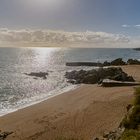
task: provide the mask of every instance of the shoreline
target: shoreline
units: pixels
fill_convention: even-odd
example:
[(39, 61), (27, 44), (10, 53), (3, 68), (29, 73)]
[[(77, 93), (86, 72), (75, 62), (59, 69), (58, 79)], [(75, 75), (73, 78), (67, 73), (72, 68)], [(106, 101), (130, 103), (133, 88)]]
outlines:
[[(82, 84), (80, 85), (70, 85), (74, 87), (69, 88), (71, 87), (70, 86), (63, 88), (65, 89), (62, 89), (59, 91), (58, 92), (56, 90), (55, 93), (57, 92), (58, 93), (57, 94), (49, 96), (50, 97), (46, 97), (43, 99), (38, 100), (40, 99), (36, 100), (38, 101), (33, 101), (33, 102), (22, 106), (18, 108), (11, 110), (13, 111), (8, 111), (4, 113), (0, 114), (0, 117), (2, 117), (9, 114), (16, 112), (20, 110), (25, 109), (31, 106), (33, 106), (42, 102), (44, 102), (50, 99), (60, 95), (63, 94), (65, 94), (67, 92), (72, 91), (80, 87), (81, 86), (82, 86)], [(50, 92), (52, 92), (51, 90)]]
[[(63, 136), (67, 138), (71, 137), (78, 138), (83, 138), (83, 140), (90, 140), (94, 137), (101, 136), (104, 132), (108, 132), (114, 130), (118, 127), (124, 116), (126, 112), (126, 106), (131, 102), (133, 97), (134, 87), (116, 87), (106, 88), (100, 87), (96, 85), (83, 85), (79, 87), (74, 90), (66, 92), (44, 101), (9, 114), (0, 117), (1, 130), (6, 131), (13, 132), (13, 134), (8, 136), (6, 140), (32, 140), (30, 139), (39, 140), (44, 140), (47, 138), (50, 140), (55, 140), (55, 138)], [(129, 74), (133, 76), (137, 81), (140, 81), (140, 66), (124, 66), (121, 68)]]

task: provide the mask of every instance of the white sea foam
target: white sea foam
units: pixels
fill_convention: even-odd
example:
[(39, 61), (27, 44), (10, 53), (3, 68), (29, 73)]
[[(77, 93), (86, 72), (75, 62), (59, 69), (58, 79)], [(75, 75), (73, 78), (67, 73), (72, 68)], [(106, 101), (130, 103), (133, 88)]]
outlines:
[(52, 98), (61, 94), (66, 94), (64, 93), (70, 91), (74, 90), (80, 86), (81, 85), (70, 85), (72, 86), (68, 86), (62, 89), (58, 89), (51, 91), (47, 94), (47, 97), (46, 95), (42, 95), (40, 98), (40, 96), (36, 96), (28, 99), (28, 98), (21, 101), (17, 102), (17, 107), (15, 108), (16, 107), (12, 108), (13, 107), (9, 108), (5, 108), (0, 111), (0, 116), (4, 116), (5, 115), (19, 110), (25, 108), (36, 104), (41, 102), (46, 101), (51, 98)]

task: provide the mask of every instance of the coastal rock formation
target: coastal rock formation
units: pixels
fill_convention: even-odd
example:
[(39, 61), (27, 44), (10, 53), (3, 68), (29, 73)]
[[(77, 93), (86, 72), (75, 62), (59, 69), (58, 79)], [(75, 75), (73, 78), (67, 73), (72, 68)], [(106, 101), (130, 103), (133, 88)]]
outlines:
[(120, 128), (120, 127), (115, 130), (116, 131), (111, 131), (107, 133), (104, 133), (103, 136), (102, 136), (98, 138), (99, 137), (94, 138), (94, 140), (119, 140), (120, 139), (123, 132), (124, 132), (124, 128)]
[(67, 61), (66, 66), (92, 66), (97, 67), (112, 66), (116, 66), (131, 65), (135, 65), (133, 64), (138, 65), (140, 65), (140, 61), (135, 59), (128, 59), (128, 61), (126, 62), (122, 60), (124, 59), (121, 58), (117, 58), (119, 59), (116, 59), (110, 62), (106, 61), (102, 63), (98, 62), (68, 62)]
[(122, 58), (117, 58), (119, 59), (116, 59), (110, 62), (106, 61), (104, 63), (96, 62), (68, 62), (67, 61), (66, 66), (94, 66), (98, 67), (109, 66), (113, 65), (114, 66), (122, 65), (126, 65), (126, 61), (125, 63)]
[(123, 61), (122, 58), (117, 58), (119, 59), (116, 59), (111, 62), (110, 61), (110, 65), (118, 66), (119, 65), (126, 65), (126, 62)]
[(140, 65), (140, 61), (135, 59), (128, 59), (127, 64), (130, 65)]
[(46, 72), (30, 72), (32, 73), (27, 74), (29, 73), (25, 73), (25, 75), (36, 77), (43, 78), (43, 79), (47, 79), (46, 75), (47, 77), (48, 75), (48, 73)]
[(84, 70), (76, 71), (66, 72), (65, 77), (70, 80), (68, 82), (72, 83), (73, 84), (82, 84), (80, 83), (89, 84), (102, 83), (102, 80), (105, 79), (109, 79), (119, 81), (128, 81), (133, 82), (135, 81), (132, 76), (128, 76), (128, 74), (124, 72), (123, 71), (121, 68), (109, 67), (111, 68), (99, 68), (98, 70), (92, 69), (94, 70), (87, 70), (89, 71)]
[(98, 62), (68, 62), (67, 61), (66, 66), (91, 66), (102, 67), (104, 65), (102, 63)]

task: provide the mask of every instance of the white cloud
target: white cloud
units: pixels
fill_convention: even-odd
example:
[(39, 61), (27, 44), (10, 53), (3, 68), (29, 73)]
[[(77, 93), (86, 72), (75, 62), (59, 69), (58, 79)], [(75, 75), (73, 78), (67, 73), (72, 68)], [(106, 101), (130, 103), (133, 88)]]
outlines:
[(32, 30), (28, 29), (18, 30), (10, 30), (6, 28), (1, 28), (0, 31), (0, 41), (3, 42), (45, 42), (54, 43), (61, 42), (59, 43), (68, 42), (68, 43), (75, 42), (79, 42), (96, 43), (124, 43), (129, 42), (129, 38), (123, 35), (118, 34), (114, 34), (103, 32), (94, 32), (90, 31), (82, 32), (67, 32), (61, 31), (43, 30)]
[(125, 24), (121, 26), (124, 28), (128, 28), (132, 26), (128, 25)]
[(33, 30), (29, 29), (15, 30), (10, 30), (6, 28), (1, 28), (0, 31), (0, 40), (1, 44), (7, 42), (10, 44), (15, 43), (23, 43), (38, 44), (36, 43), (49, 44), (65, 44), (69, 46), (75, 43), (83, 45), (83, 46), (87, 44), (87, 46), (90, 45), (94, 47), (99, 47), (97, 46), (104, 47), (113, 47), (126, 46), (126, 48), (131, 41), (131, 38), (121, 34), (115, 34), (104, 32), (95, 32), (91, 31), (81, 32), (68, 32), (62, 31), (44, 30)]
[(140, 24), (134, 25), (129, 25), (125, 24), (121, 26), (124, 28), (140, 28)]
[(140, 27), (139, 23), (138, 25), (134, 25), (134, 27), (139, 28), (140, 28)]

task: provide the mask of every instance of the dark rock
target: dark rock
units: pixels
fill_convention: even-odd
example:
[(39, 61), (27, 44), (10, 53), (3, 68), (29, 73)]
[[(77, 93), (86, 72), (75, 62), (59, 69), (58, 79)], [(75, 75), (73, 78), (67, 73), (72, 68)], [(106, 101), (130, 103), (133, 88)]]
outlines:
[(68, 62), (67, 61), (66, 66), (103, 66), (103, 64), (99, 62), (95, 63), (97, 62)]
[(128, 59), (127, 63), (122, 60), (124, 59), (120, 58), (118, 58), (110, 62), (106, 61), (104, 63), (96, 62), (68, 62), (67, 61), (66, 66), (91, 66), (98, 67), (111, 66), (115, 66), (130, 65), (134, 65), (135, 64), (140, 65), (140, 61), (139, 61), (135, 59)]
[(109, 64), (117, 66), (120, 65), (126, 65), (126, 63), (121, 59), (123, 58), (119, 58), (114, 60)]
[(82, 82), (85, 83), (89, 84), (93, 84), (97, 83), (98, 79), (97, 75), (95, 74), (90, 74), (86, 76), (85, 76)]
[(37, 80), (39, 78), (35, 77), (33, 79)]
[(106, 61), (103, 63), (103, 66), (110, 66), (112, 64), (110, 62)]
[(129, 111), (133, 106), (132, 104), (128, 104), (126, 108), (127, 110), (128, 113)]
[(110, 131), (109, 133), (105, 133), (103, 134), (103, 138), (105, 138), (107, 140), (117, 140), (118, 138), (118, 131)]
[(66, 66), (93, 66), (98, 67), (109, 66), (113, 65), (117, 66), (120, 65), (126, 65), (126, 63), (121, 59), (123, 58), (119, 58), (117, 59), (116, 59), (111, 62), (105, 61), (104, 63), (96, 62), (68, 62), (67, 61)]
[(36, 77), (34, 78), (35, 80), (37, 76), (38, 77), (40, 78), (47, 79), (46, 75), (47, 77), (48, 73), (46, 72), (30, 72), (32, 73), (27, 74), (29, 73), (25, 73), (25, 75), (32, 76)]
[(7, 136), (12, 134), (14, 132), (0, 132), (0, 140), (4, 140), (8, 137)]
[(134, 82), (135, 81), (132, 76), (128, 76), (126, 73), (122, 72), (123, 73), (116, 74), (116, 75), (109, 78), (107, 79), (115, 80), (116, 81), (120, 81), (124, 82), (125, 81), (129, 81)]
[(87, 70), (89, 71), (84, 70), (76, 71), (66, 72), (65, 77), (70, 80), (68, 81), (73, 84), (74, 83), (80, 84), (82, 83), (87, 84), (91, 84), (100, 83), (101, 85), (101, 81), (104, 79), (109, 79), (119, 81), (129, 81), (133, 82), (134, 81), (133, 77), (129, 76), (124, 72), (123, 71), (121, 68), (111, 67), (109, 68), (99, 68), (98, 70), (92, 69), (94, 70)]
[(140, 61), (135, 59), (128, 59), (127, 64), (130, 65), (140, 65)]
[[(100, 137), (96, 140), (120, 140), (121, 137), (125, 129), (126, 128), (122, 128), (118, 127), (117, 129), (113, 131), (107, 132), (104, 133), (103, 136)], [(93, 139), (95, 140), (95, 138)]]
[(94, 140), (99, 140), (99, 138), (94, 138)]
[(140, 48), (134, 48), (134, 50), (139, 51), (140, 51)]
[(71, 79), (67, 81), (69, 83), (76, 84), (76, 80), (73, 80)]
[(103, 138), (108, 138), (109, 134), (110, 133), (104, 133), (103, 136)]
[(127, 76), (127, 80), (125, 81), (128, 81), (135, 82), (134, 78), (131, 76)]

